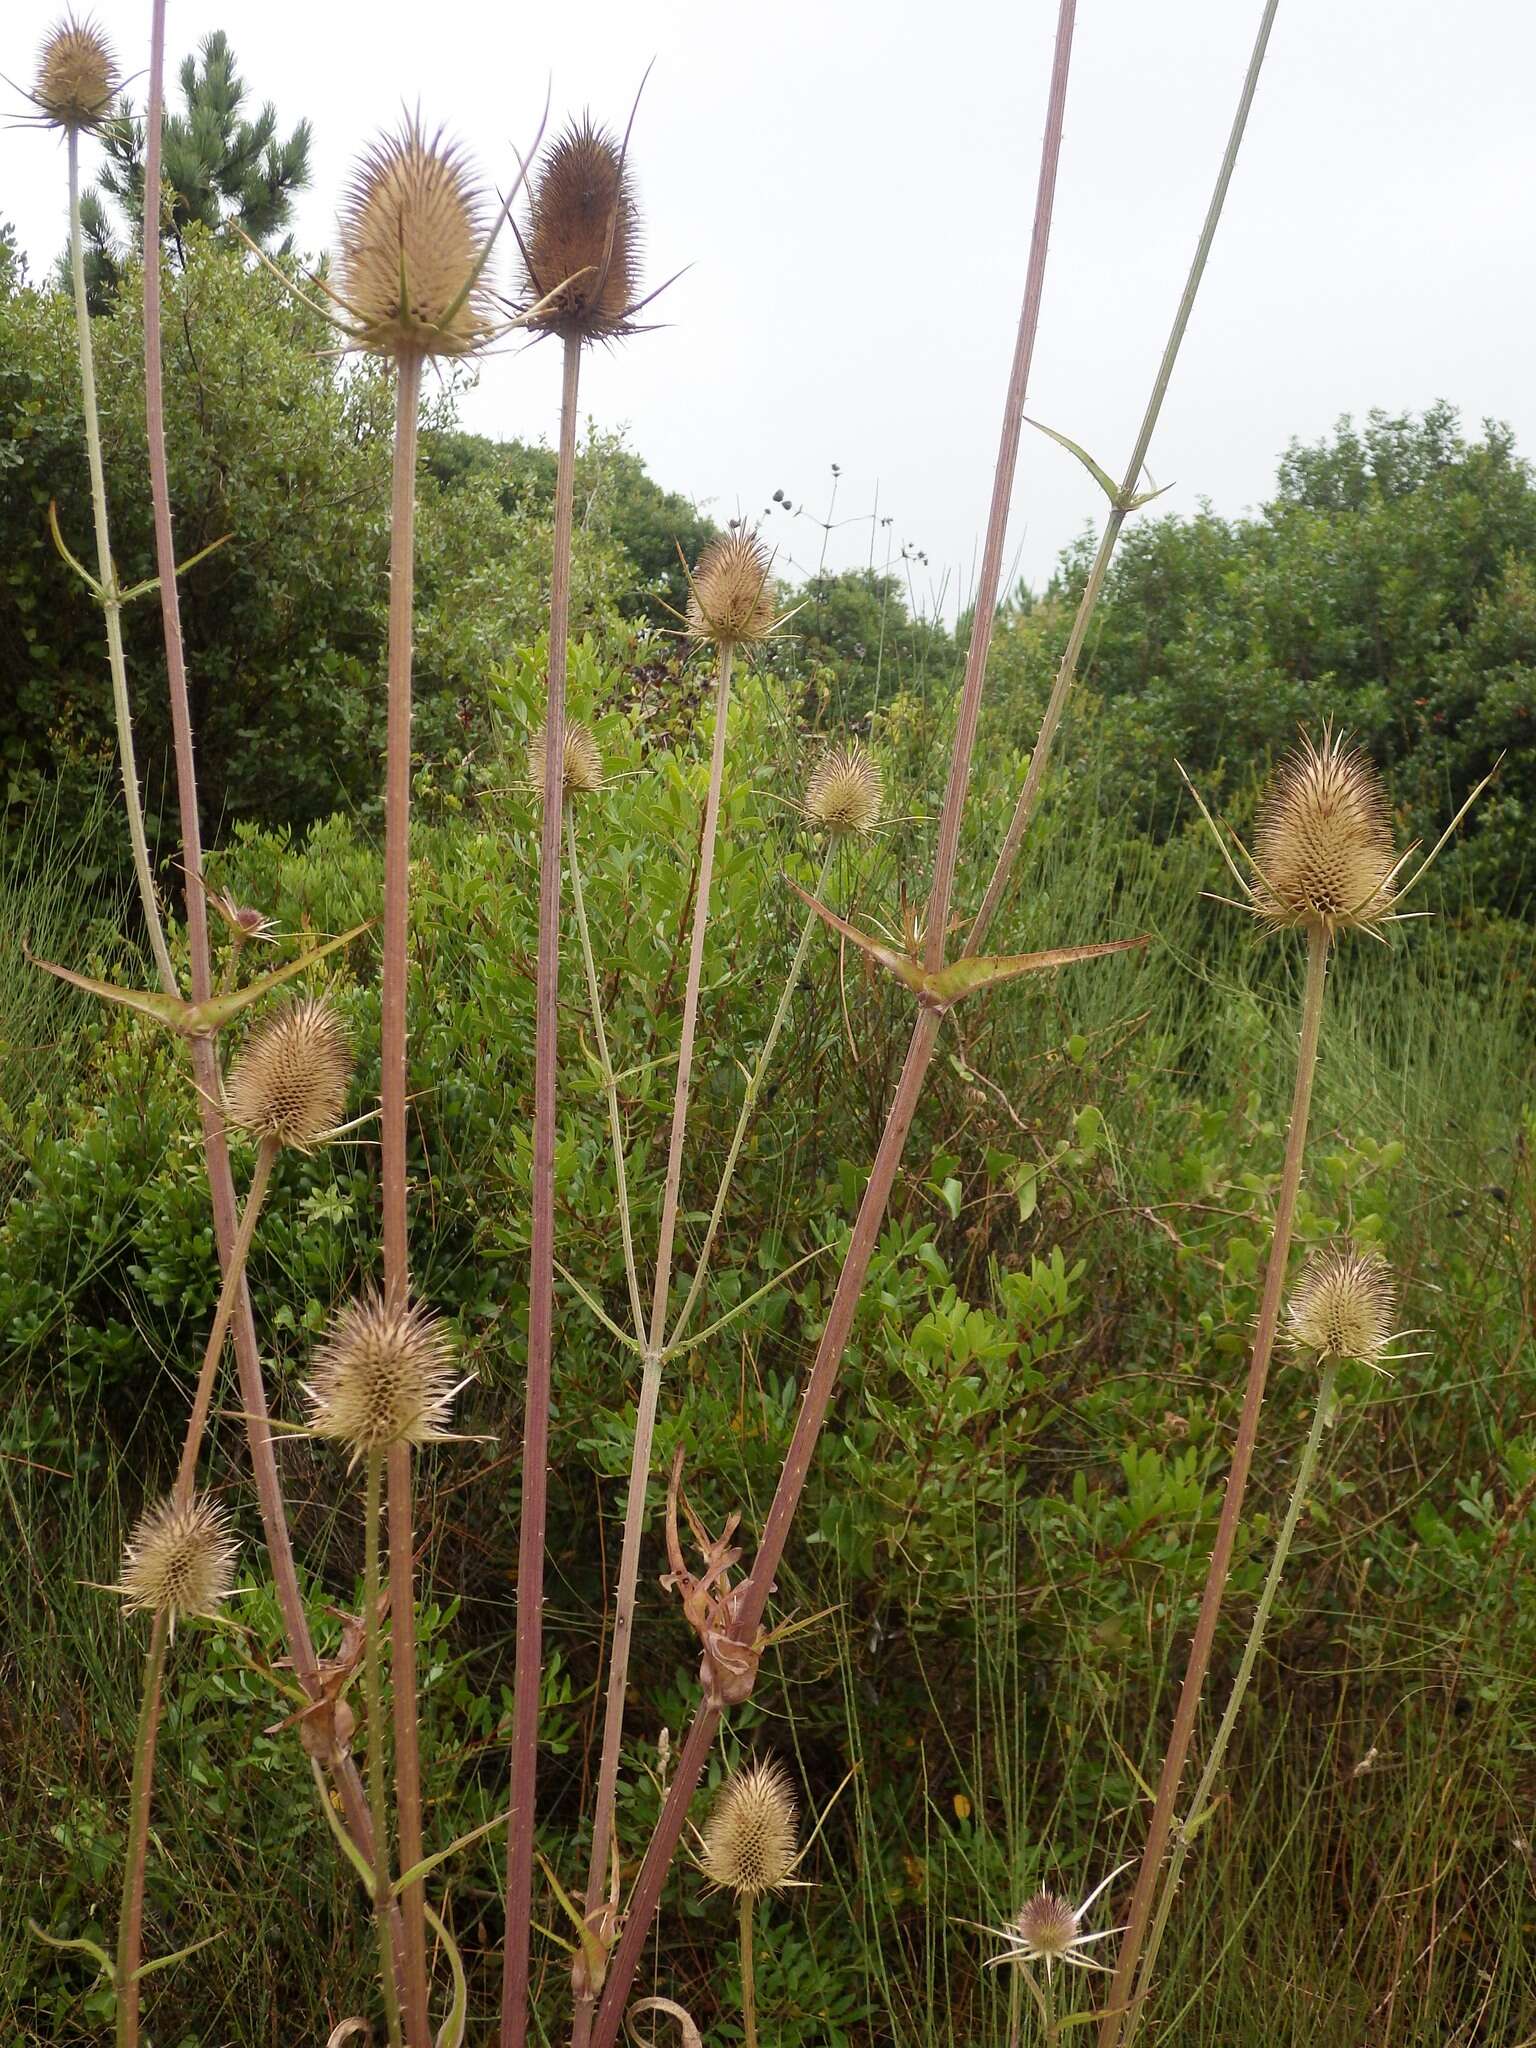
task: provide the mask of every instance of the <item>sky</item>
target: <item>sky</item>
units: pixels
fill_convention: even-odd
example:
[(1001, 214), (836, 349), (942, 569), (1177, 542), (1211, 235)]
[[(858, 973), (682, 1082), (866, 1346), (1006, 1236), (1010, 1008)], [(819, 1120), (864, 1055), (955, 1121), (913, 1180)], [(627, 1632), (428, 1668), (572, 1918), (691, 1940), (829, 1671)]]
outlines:
[[(644, 216), (646, 286), (683, 271), (654, 308), (661, 327), (584, 361), (582, 408), (602, 428), (622, 428), (657, 480), (723, 518), (761, 518), (783, 571), (890, 562), (920, 604), (952, 610), (973, 584), (1023, 283), (1055, 22), (1056, 0), (781, 0), (771, 9), (677, 0), (442, 0), (422, 5), (170, 0), (171, 66), (214, 27), (227, 30), (254, 98), (314, 124), (314, 181), (297, 212), (300, 249), (330, 246), (337, 203), (356, 153), (409, 102), (466, 143), (488, 180), (506, 187), (550, 97), (552, 129), (582, 110), (621, 129), (648, 63), (630, 151)], [(1524, 450), (1536, 451), (1535, 329), (1536, 7), (1524, 0), (1282, 0), (1236, 178), (1148, 465), (1167, 509), (1239, 515), (1265, 500), (1286, 443), (1326, 436), (1341, 413), (1417, 411), (1444, 397), (1473, 429), (1485, 415), (1510, 421)], [(1204, 214), (1260, 13), (1259, 0), (1079, 0), (1055, 221), (1028, 409), (1119, 472), (1128, 456)], [(1022, 453), (1009, 530), (1009, 569), (1039, 588), (1064, 545), (1102, 512), (1098, 489), (1066, 452), (1031, 434)], [(10, 217), (37, 273), (64, 242), (65, 158), (53, 135), (0, 129), (0, 219)], [(560, 362), (549, 343), (499, 354), (462, 401), (462, 424), (490, 435), (554, 438)], [(11, 0), (0, 24), (0, 73), (24, 81), (57, 6)], [(143, 70), (149, 0), (94, 0), (126, 71)]]

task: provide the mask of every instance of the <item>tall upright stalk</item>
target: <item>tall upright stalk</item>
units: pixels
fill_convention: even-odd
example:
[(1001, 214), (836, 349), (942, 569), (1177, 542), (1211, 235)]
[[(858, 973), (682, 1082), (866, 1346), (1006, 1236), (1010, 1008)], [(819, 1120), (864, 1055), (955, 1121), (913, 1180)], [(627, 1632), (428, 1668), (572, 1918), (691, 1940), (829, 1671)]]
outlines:
[(1099, 2037), (1100, 2048), (1117, 2048), (1129, 2010), (1129, 2000), (1174, 1816), (1174, 1809), (1211, 1656), (1235, 1542), (1281, 1310), (1297, 1198), (1301, 1179), (1323, 1011), (1329, 946), (1329, 931), (1318, 925), (1309, 932), (1299, 1047), (1288, 1134), (1268, 1262), (1243, 1402), (1217, 1530), (1180, 1696)]
[(744, 1890), (738, 1898), (739, 1948), (744, 2048), (758, 2048), (753, 1921), (756, 1897)]
[(534, 1124), (528, 1342), (519, 1549), (510, 1804), (506, 1880), (506, 1923), (500, 2027), (501, 2048), (521, 2048), (527, 2035), (538, 1729), (542, 1680), (542, 1604), (548, 1493), (548, 1446), (553, 1320), (556, 1079), (565, 719), (575, 449), (581, 339), (569, 334), (563, 341), (563, 370), (553, 543), (535, 1010)]
[(149, 1649), (146, 1656), (134, 1752), (124, 1880), (119, 1920), (115, 1975), (117, 2048), (138, 2048), (143, 1908), (154, 1762), (169, 1626), (168, 1614), (162, 1609), (153, 1616)]
[(372, 1449), (365, 1456), (364, 1516), (365, 1520), (364, 1609), (365, 1633), (364, 1680), (367, 1723), (367, 1779), (372, 1832), (373, 1895), (380, 1956), (380, 1977), (390, 2048), (402, 2048), (401, 2018), (393, 1965), (390, 1918), (391, 1874), (385, 1771), (386, 1734), (383, 1707), (382, 1662), (383, 1607), (381, 1595), (380, 1532), (383, 1456)]
[(175, 995), (178, 990), (150, 865), (137, 769), (121, 622), (122, 602), (112, 556), (94, 366), (94, 354), (84, 270), (79, 184), (79, 128), (71, 124), (67, 131), (69, 202), (69, 245), (86, 446), (93, 513), (100, 601), (104, 615), (125, 810), (134, 867), (151, 949), (165, 993)]
[[(1061, 0), (1024, 297), (1006, 398), (971, 636), (929, 900), (928, 943), (930, 963), (939, 957), (947, 924), (961, 824), (999, 589), (1029, 369), (1041, 305), (1075, 15), (1075, 0)], [(751, 1577), (743, 1587), (736, 1634), (743, 1644), (754, 1641), (821, 1427), (941, 1023), (939, 1012), (921, 1007), (839, 1278)], [(629, 1989), (722, 1712), (707, 1696), (698, 1705), (628, 1905), (624, 1934), (611, 1961), (592, 2035), (595, 2048), (614, 2048)]]

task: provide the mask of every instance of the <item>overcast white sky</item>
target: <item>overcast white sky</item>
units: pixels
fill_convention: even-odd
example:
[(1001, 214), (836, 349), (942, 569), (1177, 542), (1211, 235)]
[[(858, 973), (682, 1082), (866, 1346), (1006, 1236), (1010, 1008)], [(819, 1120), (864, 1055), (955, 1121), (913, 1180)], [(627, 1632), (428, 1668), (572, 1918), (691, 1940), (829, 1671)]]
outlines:
[[(923, 589), (964, 590), (973, 575), (1023, 277), (1056, 0), (782, 0), (772, 8), (657, 0), (433, 0), (430, 5), (171, 0), (171, 66), (214, 26), (228, 30), (254, 95), (315, 124), (314, 183), (299, 213), (299, 246), (324, 246), (352, 155), (408, 98), (467, 142), (490, 177), (505, 182), (553, 84), (552, 119), (586, 108), (620, 126), (643, 68), (655, 57), (631, 148), (646, 219), (649, 283), (691, 263), (657, 310), (671, 325), (587, 360), (584, 407), (604, 425), (624, 424), (655, 477), (725, 515), (757, 515), (779, 487), (807, 514), (766, 523), (785, 560), (816, 566), (834, 461), (841, 466), (829, 562), (868, 560), (874, 503), (895, 522), (873, 541), (926, 551)], [(1533, 380), (1536, 4), (1518, 0), (1283, 0), (1241, 163), (1150, 465), (1172, 508), (1238, 512), (1266, 496), (1289, 437), (1317, 438), (1345, 411), (1420, 409), (1437, 398), (1512, 421), (1523, 446), (1536, 451), (1536, 384)], [(1029, 409), (1121, 469), (1202, 218), (1259, 12), (1258, 0), (1080, 0), (1058, 204)], [(1038, 585), (1062, 544), (1099, 511), (1095, 488), (1064, 452), (1032, 436), (1020, 467), (1011, 539), (1021, 570)], [(0, 132), (0, 205), (39, 270), (63, 243), (64, 156), (50, 136)], [(465, 424), (495, 435), (551, 435), (559, 365), (548, 345), (491, 362), (464, 407)], [(24, 78), (56, 6), (11, 0), (0, 28), (0, 71)], [(149, 0), (95, 0), (127, 71), (146, 61)]]

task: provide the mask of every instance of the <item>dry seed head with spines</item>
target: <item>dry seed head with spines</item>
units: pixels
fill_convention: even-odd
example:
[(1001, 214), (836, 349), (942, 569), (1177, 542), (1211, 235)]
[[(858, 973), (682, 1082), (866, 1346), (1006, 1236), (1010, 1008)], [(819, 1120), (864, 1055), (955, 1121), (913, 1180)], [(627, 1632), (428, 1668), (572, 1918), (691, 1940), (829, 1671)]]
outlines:
[(453, 1382), (451, 1338), (439, 1319), (418, 1305), (391, 1308), (380, 1295), (371, 1293), (348, 1304), (337, 1317), (312, 1363), (312, 1376), (304, 1385), (314, 1434), (345, 1444), (356, 1456), (379, 1451), (399, 1442), (420, 1446), (443, 1438), (451, 1401), (463, 1382)]
[(804, 810), (809, 819), (835, 837), (868, 834), (878, 822), (881, 813), (882, 787), (879, 769), (859, 741), (826, 752), (813, 771), (807, 786)]
[(224, 1511), (205, 1495), (185, 1501), (170, 1498), (146, 1510), (135, 1525), (126, 1548), (118, 1590), (131, 1611), (167, 1614), (173, 1630), (178, 1618), (212, 1615), (231, 1592), (237, 1546), (230, 1534)]
[(397, 133), (380, 137), (359, 160), (341, 215), (337, 297), (351, 321), (350, 338), (356, 348), (389, 357), (459, 357), (471, 354), (489, 339), (494, 327), (484, 270), (489, 232), (482, 195), (461, 152), (439, 132), (429, 139), (413, 115)]
[(789, 1774), (777, 1760), (767, 1760), (733, 1771), (721, 1788), (703, 1831), (700, 1863), (705, 1875), (714, 1886), (751, 1899), (779, 1889), (789, 1880), (797, 1860), (797, 1806)]
[(49, 121), (64, 129), (89, 130), (99, 127), (109, 114), (120, 83), (120, 73), (112, 47), (93, 20), (68, 16), (48, 32), (40, 50), (32, 99)]
[(624, 148), (586, 115), (549, 146), (534, 179), (521, 247), (531, 327), (578, 341), (609, 339), (626, 333), (638, 288), (639, 218)]
[[(574, 795), (594, 793), (601, 788), (604, 780), (602, 756), (594, 735), (584, 722), (566, 721), (563, 737), (563, 790), (567, 800)], [(540, 803), (544, 799), (545, 783), (547, 724), (542, 721), (529, 740), (527, 755), (529, 777)]]
[(342, 1022), (326, 998), (313, 998), (287, 1003), (254, 1034), (233, 1067), (226, 1086), (227, 1120), (258, 1138), (273, 1138), (279, 1143), (305, 1152), (340, 1122), (352, 1066), (351, 1049)]
[(1288, 1331), (1293, 1347), (1327, 1363), (1351, 1361), (1377, 1367), (1393, 1337), (1391, 1326), (1396, 1306), (1396, 1291), (1390, 1269), (1379, 1253), (1342, 1242), (1318, 1250), (1308, 1259), (1287, 1307)]
[(1281, 765), (1264, 794), (1255, 830), (1253, 904), (1260, 917), (1277, 928), (1337, 929), (1373, 926), (1390, 913), (1394, 898), (1393, 880), (1398, 864), (1388, 806), (1377, 772), (1365, 755), (1328, 729), (1319, 747), (1306, 737)]
[(691, 576), (686, 618), (690, 635), (698, 641), (738, 644), (756, 643), (767, 637), (775, 624), (773, 598), (769, 580), (773, 557), (756, 533), (743, 529), (719, 537), (708, 544)]

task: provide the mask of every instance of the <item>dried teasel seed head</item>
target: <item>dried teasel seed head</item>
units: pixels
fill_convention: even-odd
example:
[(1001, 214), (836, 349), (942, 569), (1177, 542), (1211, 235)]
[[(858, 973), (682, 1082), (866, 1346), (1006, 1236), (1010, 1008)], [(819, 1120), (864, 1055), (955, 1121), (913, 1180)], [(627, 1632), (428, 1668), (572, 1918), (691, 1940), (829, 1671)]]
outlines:
[(390, 357), (459, 357), (473, 353), (489, 338), (493, 325), (483, 271), (489, 230), (480, 191), (460, 151), (439, 133), (429, 139), (412, 116), (398, 133), (379, 138), (359, 160), (340, 220), (338, 297), (353, 322), (352, 339), (360, 349)]
[(279, 1144), (306, 1151), (340, 1122), (352, 1063), (349, 1041), (339, 1018), (324, 997), (288, 1003), (264, 1024), (243, 1049), (226, 1083), (226, 1115), (230, 1122), (257, 1137), (275, 1139)]
[(356, 1455), (377, 1452), (399, 1442), (420, 1445), (441, 1439), (457, 1384), (453, 1381), (451, 1340), (440, 1320), (418, 1305), (394, 1309), (375, 1293), (349, 1303), (338, 1315), (312, 1363), (312, 1378), (304, 1384), (314, 1434), (346, 1444)]
[(1069, 1955), (1078, 1938), (1080, 1925), (1079, 1914), (1064, 1898), (1043, 1888), (1027, 1901), (1016, 1916), (1012, 1927), (1031, 1957), (1051, 1962)]
[(872, 830), (881, 816), (882, 790), (880, 770), (858, 741), (825, 753), (814, 769), (806, 788), (805, 815), (834, 836), (863, 835)]
[[(582, 722), (567, 720), (563, 737), (563, 790), (567, 799), (574, 795), (594, 793), (602, 787), (604, 778), (601, 751), (589, 727)], [(544, 799), (547, 725), (542, 721), (528, 742), (527, 757), (529, 778), (541, 803)]]
[(585, 116), (550, 145), (535, 176), (522, 244), (526, 294), (533, 311), (530, 327), (580, 341), (617, 337), (626, 332), (638, 281), (639, 218), (623, 146)]
[(205, 1495), (184, 1502), (171, 1498), (146, 1510), (135, 1525), (127, 1545), (118, 1589), (130, 1611), (166, 1613), (172, 1626), (182, 1617), (212, 1614), (227, 1597), (233, 1585), (233, 1567), (237, 1546), (230, 1535), (224, 1511)]
[(771, 1760), (733, 1771), (722, 1787), (703, 1831), (701, 1867), (712, 1885), (753, 1898), (778, 1889), (788, 1880), (796, 1862), (797, 1808), (790, 1778), (781, 1763)]
[(1380, 1254), (1342, 1242), (1314, 1252), (1305, 1265), (1287, 1307), (1288, 1334), (1294, 1347), (1326, 1362), (1353, 1361), (1377, 1367), (1392, 1338), (1391, 1325), (1396, 1305), (1396, 1289), (1389, 1267)]
[(1397, 859), (1387, 802), (1375, 768), (1364, 755), (1328, 729), (1319, 748), (1305, 737), (1274, 775), (1261, 804), (1255, 832), (1253, 901), (1258, 914), (1276, 928), (1339, 929), (1374, 925), (1390, 912)]
[(90, 130), (100, 126), (110, 111), (121, 80), (115, 54), (103, 33), (89, 17), (82, 22), (69, 15), (48, 33), (40, 50), (32, 99), (50, 121), (64, 129)]
[(719, 537), (707, 545), (691, 578), (686, 613), (688, 631), (695, 640), (737, 644), (759, 642), (769, 634), (774, 624), (774, 610), (769, 578), (773, 558), (756, 533), (744, 529)]

